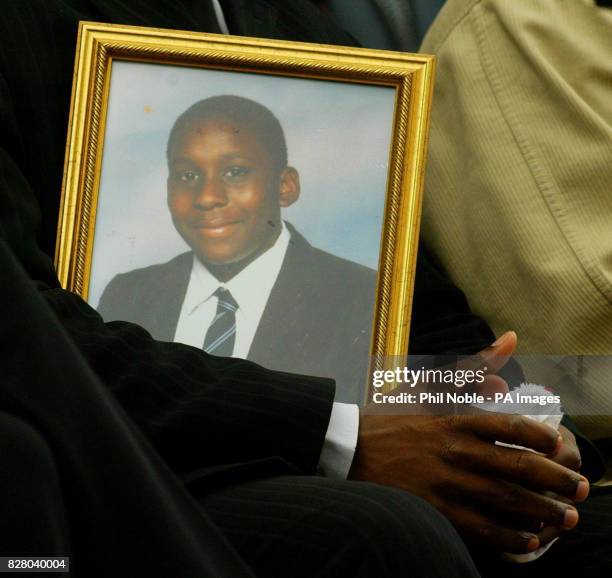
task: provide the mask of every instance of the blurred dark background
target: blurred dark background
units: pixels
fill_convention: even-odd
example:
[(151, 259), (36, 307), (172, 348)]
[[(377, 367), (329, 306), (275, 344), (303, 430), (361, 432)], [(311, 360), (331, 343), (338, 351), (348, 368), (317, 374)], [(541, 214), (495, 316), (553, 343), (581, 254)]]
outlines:
[(363, 47), (416, 52), (425, 34), (445, 0), (310, 0), (315, 4), (330, 14), (345, 31), (349, 32)]

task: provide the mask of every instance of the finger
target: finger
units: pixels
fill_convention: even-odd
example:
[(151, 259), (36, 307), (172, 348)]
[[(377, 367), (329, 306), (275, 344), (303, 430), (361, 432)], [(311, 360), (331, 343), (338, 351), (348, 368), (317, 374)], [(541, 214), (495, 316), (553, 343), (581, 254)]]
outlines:
[(503, 442), (509, 444), (517, 445), (532, 449), (543, 454), (553, 456), (560, 450), (562, 443), (559, 433), (548, 425), (520, 415), (501, 414), (489, 412), (488, 415), (470, 416), (464, 417), (461, 423), (461, 417), (457, 417), (457, 426), (470, 430), (486, 440)]
[(502, 456), (497, 463), (498, 471), (503, 471), (506, 477), (540, 491), (549, 491), (576, 502), (582, 502), (587, 498), (590, 488), (588, 480), (576, 472), (535, 453), (509, 448), (498, 448), (495, 452)]
[(574, 471), (579, 472), (582, 464), (580, 453), (577, 447), (572, 447), (564, 444), (555, 456), (551, 457), (550, 459), (555, 462)]
[(574, 528), (578, 522), (578, 513), (575, 507), (548, 495), (532, 491), (521, 485), (464, 471), (455, 477), (454, 483), (443, 489), (446, 495), (452, 499), (466, 503), (476, 503), (490, 513), (495, 512), (495, 519), (510, 521), (522, 529), (530, 529), (534, 527), (534, 523), (559, 526), (567, 530)]
[(488, 473), (505, 480), (518, 483), (525, 487), (541, 491), (550, 491), (575, 501), (583, 501), (588, 494), (589, 487), (587, 479), (577, 473), (542, 456), (530, 451), (508, 448), (477, 440), (462, 440), (456, 439), (445, 447), (444, 457), (446, 461), (469, 471), (479, 471)]
[(466, 358), (459, 361), (457, 365), (458, 369), (471, 370), (484, 370), (488, 373), (497, 373), (508, 361), (510, 357), (515, 351), (517, 343), (517, 337), (516, 333), (512, 331), (508, 331), (498, 338), (493, 344), (474, 355)]
[(578, 448), (574, 434), (564, 426), (559, 426), (559, 432), (562, 438), (562, 446), (556, 455), (551, 457), (552, 460), (575, 471), (580, 471), (582, 463), (580, 452)]
[(570, 499), (550, 491), (545, 491), (544, 494), (558, 501), (560, 501), (568, 505), (574, 505), (575, 503), (574, 501)]
[(541, 531), (544, 526), (542, 522), (534, 520), (530, 521), (519, 520), (511, 516), (510, 516), (506, 519), (512, 527), (520, 528), (526, 531), (532, 532), (536, 534)]
[(503, 334), (488, 348), (483, 351), (487, 352), (494, 351), (496, 355), (505, 356), (511, 356), (514, 352), (517, 346), (518, 337), (514, 331), (508, 331)]
[(516, 530), (503, 525), (484, 515), (465, 508), (460, 508), (448, 513), (444, 512), (451, 520), (461, 535), (466, 541), (494, 548), (499, 551), (514, 553), (525, 553), (534, 551), (541, 545), (538, 535), (532, 532)]
[(543, 546), (551, 542), (557, 538), (566, 531), (558, 527), (552, 526), (545, 526), (537, 533), (541, 546)]
[(509, 392), (509, 388), (507, 382), (499, 376), (495, 375), (486, 375), (482, 383), (474, 383), (471, 388), (471, 391), (484, 396), (494, 396), (494, 394), (499, 393), (505, 394)]

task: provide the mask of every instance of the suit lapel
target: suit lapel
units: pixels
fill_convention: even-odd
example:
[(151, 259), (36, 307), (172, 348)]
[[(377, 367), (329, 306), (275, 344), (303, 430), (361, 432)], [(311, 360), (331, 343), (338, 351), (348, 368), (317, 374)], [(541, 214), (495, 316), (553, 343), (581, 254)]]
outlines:
[(154, 298), (155, 308), (150, 313), (152, 317), (152, 333), (159, 341), (172, 341), (174, 336), (189, 282), (193, 261), (193, 253), (187, 252), (176, 257), (165, 270), (163, 277), (154, 289), (157, 294)]
[(308, 320), (314, 309), (309, 280), (313, 270), (311, 265), (312, 249), (305, 239), (288, 224), (291, 234), (291, 239), (278, 277), (271, 292), (256, 332), (247, 358), (269, 368), (278, 365), (278, 359), (295, 358), (296, 352), (308, 331), (308, 327), (303, 323), (296, 323), (295, 320)]

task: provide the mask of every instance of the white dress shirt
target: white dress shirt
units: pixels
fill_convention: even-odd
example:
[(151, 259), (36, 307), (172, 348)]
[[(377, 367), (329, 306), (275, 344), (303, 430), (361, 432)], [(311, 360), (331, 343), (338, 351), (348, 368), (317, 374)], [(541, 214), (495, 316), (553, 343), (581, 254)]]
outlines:
[(236, 330), (233, 357), (246, 359), (270, 294), (279, 274), (289, 244), (290, 234), (282, 222), (282, 230), (274, 245), (227, 282), (219, 282), (194, 255), (192, 270), (186, 294), (183, 303), (174, 337), (174, 341), (202, 348), (205, 336), (215, 316), (217, 310), (218, 298), (213, 295), (218, 288), (222, 287), (228, 290), (238, 305), (236, 313)]
[[(229, 290), (238, 306), (236, 313), (236, 334), (232, 357), (247, 358), (254, 337), (270, 294), (279, 274), (290, 240), (290, 234), (283, 222), (281, 233), (271, 248), (261, 255), (228, 282), (219, 282), (194, 255), (190, 279), (173, 340), (202, 349), (205, 336), (216, 313), (218, 300), (213, 294), (220, 286)], [(353, 458), (357, 441), (359, 418), (358, 406), (334, 402), (319, 463), (320, 472), (329, 477), (347, 478)]]

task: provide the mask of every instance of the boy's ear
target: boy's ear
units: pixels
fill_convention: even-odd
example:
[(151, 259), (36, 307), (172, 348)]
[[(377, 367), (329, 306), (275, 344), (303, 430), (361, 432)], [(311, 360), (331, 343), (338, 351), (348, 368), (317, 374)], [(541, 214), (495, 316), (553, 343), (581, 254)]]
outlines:
[(279, 182), (279, 204), (282, 208), (290, 206), (298, 200), (300, 192), (300, 187), (299, 174), (295, 168), (291, 167), (286, 167), (281, 174)]

